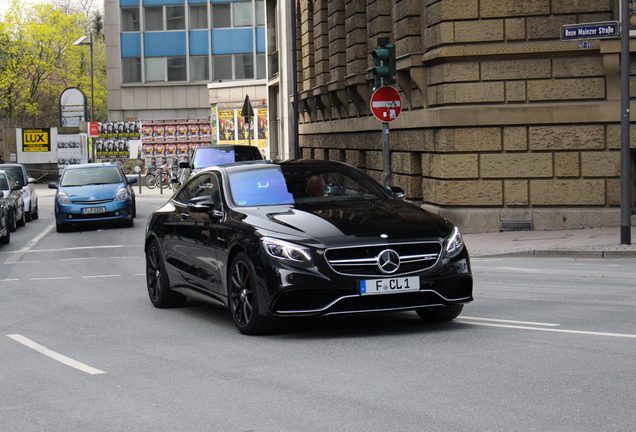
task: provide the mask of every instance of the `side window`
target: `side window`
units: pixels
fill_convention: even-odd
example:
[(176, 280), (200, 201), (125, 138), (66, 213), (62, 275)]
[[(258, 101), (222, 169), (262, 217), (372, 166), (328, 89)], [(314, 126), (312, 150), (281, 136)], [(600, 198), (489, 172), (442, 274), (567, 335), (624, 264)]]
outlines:
[(206, 174), (195, 177), (187, 183), (175, 197), (175, 200), (181, 203), (185, 203), (194, 198), (206, 196), (210, 196), (218, 200), (219, 192), (218, 181), (215, 175), (211, 174)]

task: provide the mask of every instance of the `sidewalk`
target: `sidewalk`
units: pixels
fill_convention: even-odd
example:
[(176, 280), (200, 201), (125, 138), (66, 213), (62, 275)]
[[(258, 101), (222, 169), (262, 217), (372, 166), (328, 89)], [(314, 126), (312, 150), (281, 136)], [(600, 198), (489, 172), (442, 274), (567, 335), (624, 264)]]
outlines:
[[(620, 228), (615, 226), (610, 228), (597, 228), (570, 230), (501, 232), (476, 234), (464, 234), (464, 240), (472, 257), (501, 256), (603, 258), (636, 258), (636, 227), (632, 227), (632, 245), (620, 245)], [(149, 189), (145, 186), (141, 186), (141, 193), (139, 193), (139, 184), (134, 186), (136, 200), (168, 201), (174, 191), (170, 189), (164, 189), (162, 194), (158, 188)], [(36, 189), (39, 197), (54, 196), (55, 190), (48, 189), (46, 184), (37, 184)]]

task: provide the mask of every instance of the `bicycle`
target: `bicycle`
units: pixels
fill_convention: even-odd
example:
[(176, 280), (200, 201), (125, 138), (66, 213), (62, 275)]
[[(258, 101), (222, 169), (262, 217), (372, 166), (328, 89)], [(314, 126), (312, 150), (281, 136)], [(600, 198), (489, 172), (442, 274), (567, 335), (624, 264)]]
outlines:
[(144, 184), (150, 189), (156, 188), (158, 184), (157, 179), (159, 176), (160, 178), (162, 188), (172, 189), (171, 174), (171, 170), (169, 165), (166, 164), (161, 166), (157, 167), (153, 170), (149, 170), (144, 180)]

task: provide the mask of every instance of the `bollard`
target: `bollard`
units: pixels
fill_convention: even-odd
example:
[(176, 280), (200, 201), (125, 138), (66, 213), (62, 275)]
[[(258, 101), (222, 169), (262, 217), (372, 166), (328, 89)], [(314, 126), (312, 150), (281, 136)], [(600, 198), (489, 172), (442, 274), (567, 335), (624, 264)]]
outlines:
[(142, 192), (141, 184), (142, 185), (141, 169), (137, 164), (134, 169), (137, 174), (138, 174), (138, 178), (139, 194), (143, 193)]

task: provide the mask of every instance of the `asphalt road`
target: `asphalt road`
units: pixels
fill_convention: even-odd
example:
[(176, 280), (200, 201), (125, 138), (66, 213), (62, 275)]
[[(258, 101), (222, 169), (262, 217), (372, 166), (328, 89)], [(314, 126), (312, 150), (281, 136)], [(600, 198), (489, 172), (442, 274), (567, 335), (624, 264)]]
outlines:
[(7, 431), (540, 431), (636, 431), (636, 260), (512, 259), (474, 259), (475, 299), (456, 322), (434, 325), (423, 324), (413, 312), (289, 321), (277, 334), (261, 337), (240, 336), (223, 308), (195, 302), (182, 309), (160, 310), (151, 307), (145, 288), (143, 245), (145, 222), (158, 201), (138, 200), (138, 217), (134, 228), (100, 228), (57, 234), (53, 228), (51, 197), (41, 200), (41, 218), (18, 230), (0, 251), (0, 430)]

